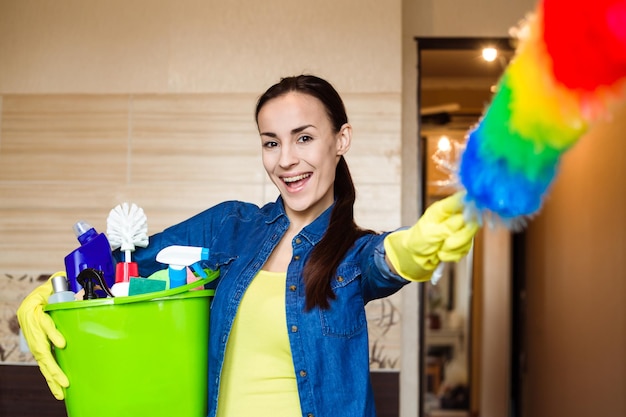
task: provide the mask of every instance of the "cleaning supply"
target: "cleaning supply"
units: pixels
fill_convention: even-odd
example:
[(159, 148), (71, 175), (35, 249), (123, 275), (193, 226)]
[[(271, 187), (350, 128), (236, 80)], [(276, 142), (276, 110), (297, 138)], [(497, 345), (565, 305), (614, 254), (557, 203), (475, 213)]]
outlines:
[(139, 278), (131, 277), (130, 280), (128, 290), (128, 295), (131, 296), (150, 293), (155, 292), (162, 291), (166, 289), (166, 281), (153, 279), (143, 278)]
[(64, 302), (75, 301), (75, 293), (69, 290), (68, 282), (66, 277), (62, 275), (54, 275), (51, 279), (53, 289), (53, 293), (48, 299), (48, 304), (55, 303)]
[[(140, 416), (163, 417), (199, 417), (207, 415), (208, 394), (208, 352), (210, 305), (214, 290), (190, 291), (196, 283), (169, 290), (126, 297), (105, 298), (67, 303), (47, 304), (42, 312), (67, 340), (64, 349), (55, 349), (54, 354), (61, 373), (67, 377), (59, 395), (65, 398), (67, 417), (133, 417)], [(209, 271), (208, 278), (197, 282), (203, 286), (219, 276), (218, 271)]]
[(163, 263), (168, 265), (169, 283), (169, 288), (175, 288), (187, 283), (187, 267), (190, 267), (199, 277), (206, 278), (206, 273), (199, 263), (202, 260), (208, 260), (209, 252), (207, 248), (188, 246), (173, 245), (160, 250), (156, 257), (157, 262)]
[(112, 249), (120, 248), (124, 255), (124, 262), (119, 262), (116, 266), (115, 283), (111, 289), (112, 293), (116, 296), (124, 296), (129, 294), (130, 278), (139, 276), (137, 263), (131, 261), (131, 253), (135, 250), (136, 246), (143, 247), (147, 247), (149, 241), (147, 233), (147, 219), (143, 210), (135, 204), (125, 203), (117, 206), (111, 210), (107, 219), (107, 233)]
[(81, 245), (65, 257), (66, 274), (69, 286), (69, 290), (76, 293), (82, 288), (77, 281), (77, 277), (81, 271), (87, 268), (92, 268), (103, 272), (104, 280), (109, 287), (114, 284), (115, 276), (114, 261), (109, 242), (105, 234), (97, 232), (90, 224), (83, 220), (74, 223), (73, 230)]
[(118, 262), (116, 266), (115, 284), (111, 287), (111, 291), (114, 296), (125, 296), (129, 295), (130, 280), (135, 277), (139, 277), (138, 266), (136, 262)]
[(100, 298), (96, 291), (96, 287), (99, 287), (108, 297), (114, 297), (104, 279), (103, 272), (92, 268), (87, 268), (82, 270), (77, 277), (77, 282), (83, 287), (84, 291), (83, 300), (90, 300)]
[(458, 175), (466, 194), (465, 198), (466, 214), (489, 224), (501, 224), (513, 230), (521, 230), (539, 212), (557, 175), (562, 158), (596, 123), (611, 120), (613, 111), (625, 98), (626, 72), (626, 14), (624, 0), (608, 0), (597, 2), (578, 0), (553, 0), (537, 2), (536, 8), (514, 32), (519, 38), (514, 56), (498, 82), (492, 100), (478, 123), (467, 133), (467, 144), (460, 163)]

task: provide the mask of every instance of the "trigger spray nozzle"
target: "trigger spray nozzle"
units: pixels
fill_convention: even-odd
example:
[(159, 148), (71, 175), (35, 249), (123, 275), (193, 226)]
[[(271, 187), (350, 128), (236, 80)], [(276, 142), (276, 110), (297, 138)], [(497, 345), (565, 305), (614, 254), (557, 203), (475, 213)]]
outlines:
[(187, 270), (189, 266), (196, 275), (202, 278), (208, 277), (199, 262), (203, 260), (208, 260), (209, 256), (209, 249), (201, 247), (185, 246), (173, 245), (163, 249), (156, 255), (156, 261), (168, 265), (170, 288), (174, 288), (178, 286), (182, 285), (186, 282)]
[(106, 283), (104, 279), (104, 272), (91, 268), (86, 268), (80, 272), (76, 279), (80, 285), (84, 288), (84, 293), (83, 300), (97, 299), (98, 297), (95, 291), (97, 285), (110, 297), (114, 297)]

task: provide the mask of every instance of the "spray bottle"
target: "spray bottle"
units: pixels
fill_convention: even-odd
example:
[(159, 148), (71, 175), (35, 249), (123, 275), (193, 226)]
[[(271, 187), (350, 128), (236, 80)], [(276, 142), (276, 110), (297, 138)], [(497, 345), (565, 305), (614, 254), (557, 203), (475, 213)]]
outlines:
[(87, 222), (81, 220), (74, 224), (73, 229), (81, 245), (65, 257), (65, 264), (69, 289), (76, 294), (82, 287), (77, 280), (79, 274), (83, 269), (92, 268), (103, 272), (104, 280), (109, 287), (113, 285), (115, 280), (115, 263), (109, 242), (105, 234), (99, 233)]
[(190, 267), (199, 277), (204, 278), (208, 277), (199, 263), (202, 260), (208, 260), (209, 256), (209, 251), (207, 248), (187, 246), (172, 245), (163, 249), (156, 255), (156, 261), (161, 263), (168, 264), (168, 269), (170, 288), (174, 288), (183, 285), (187, 283), (187, 267)]

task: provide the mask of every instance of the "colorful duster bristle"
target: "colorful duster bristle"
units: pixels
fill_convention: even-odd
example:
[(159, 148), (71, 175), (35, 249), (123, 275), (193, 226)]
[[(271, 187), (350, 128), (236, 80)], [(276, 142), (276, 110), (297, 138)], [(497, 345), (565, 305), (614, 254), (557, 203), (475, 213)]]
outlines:
[(520, 42), (513, 59), (504, 72), (491, 103), (476, 126), (469, 131), (465, 150), (461, 157), (458, 176), (467, 193), (465, 200), (468, 214), (480, 220), (495, 217), (511, 228), (517, 228), (540, 210), (544, 197), (555, 177), (562, 154), (574, 145), (594, 121), (606, 113), (607, 104), (612, 97), (619, 98), (626, 74), (626, 0), (567, 1), (561, 0), (544, 0), (538, 4), (536, 12), (526, 20), (520, 31)]

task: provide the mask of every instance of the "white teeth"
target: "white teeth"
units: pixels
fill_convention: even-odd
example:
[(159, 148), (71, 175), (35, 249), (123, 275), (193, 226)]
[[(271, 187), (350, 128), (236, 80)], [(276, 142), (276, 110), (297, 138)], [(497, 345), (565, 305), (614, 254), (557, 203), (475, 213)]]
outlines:
[(283, 181), (287, 183), (295, 182), (306, 178), (310, 176), (310, 174), (302, 174), (292, 177), (287, 177), (283, 178)]

